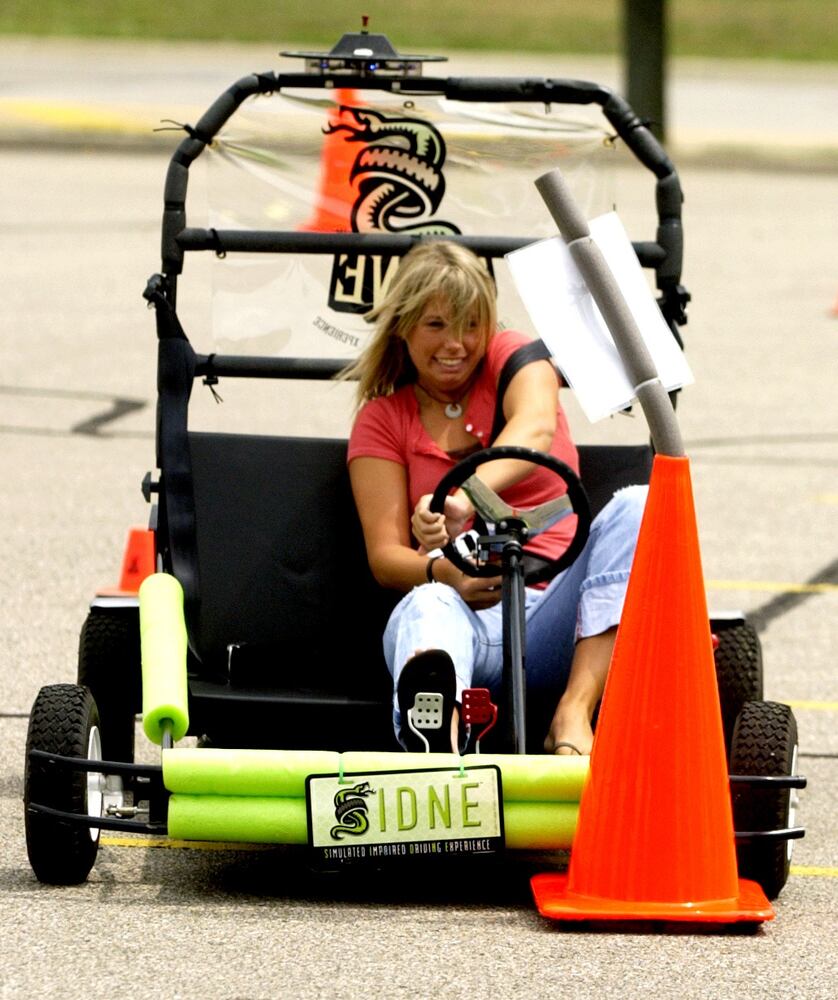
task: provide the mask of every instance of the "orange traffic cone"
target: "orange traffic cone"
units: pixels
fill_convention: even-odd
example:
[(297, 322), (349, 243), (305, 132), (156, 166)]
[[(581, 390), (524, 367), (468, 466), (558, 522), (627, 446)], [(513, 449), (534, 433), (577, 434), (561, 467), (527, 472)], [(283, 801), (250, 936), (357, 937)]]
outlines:
[(657, 456), (596, 734), (589, 779), (584, 791), (567, 875), (539, 874), (531, 882), (540, 914), (562, 920), (645, 920), (707, 922), (761, 922), (773, 918), (773, 910), (759, 885), (737, 878), (734, 833), (721, 717), (694, 510), (688, 458)]
[[(300, 231), (323, 232), (352, 232), (351, 211), (357, 195), (350, 176), (352, 167), (358, 152), (358, 145), (347, 141), (347, 132), (340, 130), (327, 132), (324, 136), (321, 154), (321, 172), (314, 213), (310, 221), (299, 226)], [(340, 89), (335, 91), (336, 106), (329, 112), (329, 125), (333, 128), (346, 118), (345, 107), (358, 105), (356, 92), (351, 89)]]
[(152, 530), (140, 528), (130, 528), (126, 542), (118, 591), (131, 594), (138, 592), (140, 585), (145, 578), (155, 572), (155, 536)]

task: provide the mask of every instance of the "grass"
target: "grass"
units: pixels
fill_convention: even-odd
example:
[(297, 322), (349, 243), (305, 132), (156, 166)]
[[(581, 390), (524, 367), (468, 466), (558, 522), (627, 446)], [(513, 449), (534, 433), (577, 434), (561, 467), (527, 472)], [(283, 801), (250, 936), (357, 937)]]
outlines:
[[(535, 0), (513, 6), (509, 0), (407, 0), (245, 0), (162, 0), (156, 4), (143, 0), (1, 0), (0, 33), (75, 36), (308, 43), (329, 48), (342, 32), (358, 28), (361, 10), (371, 16), (371, 29), (387, 34), (399, 50), (431, 52), (464, 49), (613, 53), (622, 50), (621, 22), (625, 0)], [(838, 61), (838, 6), (834, 0), (667, 0), (670, 52), (676, 55)]]

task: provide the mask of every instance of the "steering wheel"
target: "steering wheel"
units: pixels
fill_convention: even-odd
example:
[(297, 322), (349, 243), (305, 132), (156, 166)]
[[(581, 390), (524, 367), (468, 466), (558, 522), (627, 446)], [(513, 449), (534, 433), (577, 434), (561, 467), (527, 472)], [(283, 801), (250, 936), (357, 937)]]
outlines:
[[(551, 455), (521, 446), (497, 446), (484, 449), (463, 459), (441, 479), (431, 499), (430, 511), (443, 514), (445, 498), (455, 489), (462, 487), (480, 517), (487, 523), (492, 523), (499, 533), (515, 535), (522, 544), (574, 512), (577, 517), (576, 531), (567, 549), (555, 560), (524, 551), (524, 582), (529, 585), (550, 580), (574, 561), (586, 543), (590, 531), (591, 515), (587, 496), (579, 478), (569, 466)], [(522, 460), (547, 468), (564, 481), (568, 492), (529, 510), (514, 510), (475, 475), (476, 469), (487, 462), (503, 459)], [(494, 564), (477, 564), (465, 558), (451, 539), (441, 550), (451, 562), (468, 575), (479, 577), (497, 576), (499, 568)]]

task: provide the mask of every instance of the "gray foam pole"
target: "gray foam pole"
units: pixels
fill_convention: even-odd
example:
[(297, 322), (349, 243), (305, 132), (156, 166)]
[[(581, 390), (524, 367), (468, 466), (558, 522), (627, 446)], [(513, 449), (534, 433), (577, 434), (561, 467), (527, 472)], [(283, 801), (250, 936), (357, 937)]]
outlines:
[(656, 367), (635, 320), (610, 269), (598, 247), (591, 237), (587, 220), (578, 207), (559, 169), (555, 169), (538, 178), (535, 183), (608, 327), (648, 423), (653, 446), (658, 454), (682, 457), (685, 453), (679, 427), (669, 395), (660, 381)]

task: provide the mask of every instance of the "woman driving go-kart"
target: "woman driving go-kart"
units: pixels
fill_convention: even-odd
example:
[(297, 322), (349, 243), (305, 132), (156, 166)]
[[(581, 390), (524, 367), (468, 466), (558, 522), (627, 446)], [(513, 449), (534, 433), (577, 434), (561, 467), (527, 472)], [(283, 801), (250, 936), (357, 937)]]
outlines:
[[(149, 528), (130, 529), (119, 587), (97, 590), (81, 629), (76, 683), (45, 684), (30, 712), (23, 782), (27, 853), (37, 879), (50, 884), (80, 884), (95, 863), (102, 830), (187, 843), (299, 845), (317, 868), (528, 851), (567, 851), (589, 879), (594, 855), (634, 877), (653, 868), (673, 877), (707, 868), (723, 872), (723, 884), (646, 895), (691, 921), (698, 902), (723, 903), (723, 920), (767, 920), (765, 903), (732, 912), (737, 870), (775, 897), (788, 878), (796, 801), (797, 726), (789, 706), (763, 701), (759, 636), (740, 612), (707, 615), (690, 502), (662, 521), (677, 472), (677, 499), (688, 494), (687, 466), (668, 389), (641, 358), (622, 316), (610, 315), (630, 386), (647, 419), (652, 444), (574, 444), (558, 402), (560, 382), (544, 344), (497, 323), (494, 266), (501, 292), (524, 271), (553, 293), (561, 271), (539, 271), (515, 255), (553, 231), (533, 199), (533, 179), (600, 309), (613, 314), (623, 296), (596, 294), (587, 219), (561, 194), (556, 161), (595, 148), (610, 157), (614, 134), (655, 177), (656, 237), (631, 243), (631, 259), (654, 274), (660, 314), (676, 341), (686, 320), (680, 182), (670, 158), (624, 100), (599, 84), (553, 78), (424, 76), (421, 67), (439, 56), (400, 56), (383, 35), (345, 34), (330, 53), (290, 53), (305, 62), (305, 72), (261, 71), (235, 81), (185, 133), (171, 157), (165, 183), (160, 267), (142, 293), (156, 315), (157, 397), (153, 470), (142, 479)], [(199, 353), (177, 309), (181, 280), (203, 272), (184, 263), (213, 254), (214, 337), (237, 352)], [(205, 153), (223, 201), (206, 229), (194, 224), (187, 203), (190, 167)], [(540, 912), (554, 917), (564, 889), (548, 871), (533, 889)], [(350, 384), (326, 386), (338, 374), (359, 384), (354, 420), (344, 410)], [(137, 714), (157, 757), (135, 754)], [(591, 130), (577, 113), (588, 106), (607, 120)], [(550, 304), (550, 314), (572, 340), (570, 315)], [(593, 825), (581, 795), (598, 791)], [(226, 198), (247, 188), (246, 211)], [(214, 389), (222, 379), (240, 388), (221, 397)], [(644, 571), (651, 548), (660, 576)], [(591, 828), (614, 837), (601, 847)], [(585, 388), (570, 369), (578, 402)], [(688, 540), (686, 557), (669, 541)], [(249, 425), (268, 416), (269, 432)]]
[[(464, 690), (479, 686), (498, 692), (503, 673), (502, 577), (485, 564), (480, 575), (471, 575), (460, 559), (438, 552), (469, 527), (475, 515), (474, 492), (462, 487), (445, 498), (442, 512), (433, 512), (432, 496), (441, 478), (465, 457), (490, 445), (520, 446), (553, 456), (570, 481), (578, 471), (578, 457), (558, 400), (559, 380), (554, 366), (519, 332), (497, 329), (494, 282), (481, 260), (461, 245), (436, 240), (416, 247), (405, 257), (387, 295), (372, 317), (376, 327), (367, 349), (347, 373), (358, 379), (359, 408), (348, 447), (350, 477), (372, 572), (381, 585), (405, 593), (390, 618), (383, 637), (385, 657), (394, 681), (394, 723), (399, 740), (407, 749), (458, 750), (461, 746), (459, 711)], [(554, 754), (590, 754), (593, 741), (592, 720), (604, 688), (646, 494), (645, 486), (621, 489), (592, 522), (587, 542), (574, 562), (546, 584), (527, 586), (524, 601), (528, 697), (553, 713), (542, 746)], [(569, 489), (552, 468), (513, 457), (480, 464), (477, 475), (490, 494), (518, 513), (552, 501)], [(575, 516), (552, 523), (527, 545), (527, 551), (554, 565), (573, 539)], [(424, 730), (414, 725), (416, 696), (429, 691), (442, 696), (442, 725)], [(504, 390), (498, 391), (502, 373), (510, 358), (520, 358)], [(527, 575), (528, 582), (550, 574)]]

